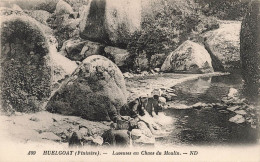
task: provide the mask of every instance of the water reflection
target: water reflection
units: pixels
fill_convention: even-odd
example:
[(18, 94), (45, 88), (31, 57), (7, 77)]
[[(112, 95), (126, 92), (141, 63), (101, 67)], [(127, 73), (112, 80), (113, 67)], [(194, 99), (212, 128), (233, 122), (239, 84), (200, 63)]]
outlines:
[(187, 82), (187, 83), (180, 87), (177, 87), (180, 89), (181, 87), (181, 91), (184, 93), (189, 93), (193, 95), (199, 95), (205, 93), (207, 91), (211, 84), (211, 77), (206, 77), (208, 78), (199, 78), (191, 82)]
[(233, 74), (231, 75), (217, 76), (198, 79), (196, 80), (185, 82), (184, 84), (180, 84), (173, 87), (174, 91), (174, 92), (177, 96), (175, 98), (173, 102), (178, 103), (186, 104), (187, 105), (191, 105), (197, 103), (197, 102), (212, 103), (220, 102), (222, 98), (226, 96), (228, 93), (230, 88), (234, 88), (238, 90), (239, 91), (241, 91), (243, 87), (242, 86), (243, 84), (241, 76), (237, 74)]
[[(224, 110), (220, 110), (210, 107), (205, 107), (201, 109), (195, 109), (179, 110), (169, 109), (165, 111), (166, 114), (173, 117), (175, 122), (171, 124), (174, 128), (170, 136), (159, 139), (162, 143), (170, 145), (175, 144), (201, 145), (204, 144), (241, 144), (256, 143), (259, 137), (258, 129), (252, 128), (249, 124), (245, 123), (239, 124), (233, 123), (229, 121), (230, 118), (236, 115), (234, 112)], [(187, 105), (191, 105), (198, 102), (207, 103), (221, 103), (221, 99), (227, 96), (230, 88), (235, 88), (241, 93), (243, 89), (243, 82), (241, 76), (238, 74), (231, 74), (233, 75), (222, 76), (218, 76), (210, 78), (199, 79), (191, 81), (172, 87), (177, 95), (173, 102), (174, 103), (183, 103)]]
[(252, 143), (256, 143), (258, 138), (258, 131), (245, 124), (241, 124), (239, 125), (234, 123), (228, 122), (230, 117), (235, 115), (231, 113), (220, 113), (215, 109), (206, 109), (198, 110), (195, 109), (191, 110), (167, 110), (166, 114), (178, 120), (174, 124), (173, 122), (175, 128), (171, 135), (167, 137), (162, 138), (161, 141), (166, 144), (168, 143), (175, 144), (185, 144), (200, 145), (207, 144), (205, 145), (212, 144), (239, 144)]

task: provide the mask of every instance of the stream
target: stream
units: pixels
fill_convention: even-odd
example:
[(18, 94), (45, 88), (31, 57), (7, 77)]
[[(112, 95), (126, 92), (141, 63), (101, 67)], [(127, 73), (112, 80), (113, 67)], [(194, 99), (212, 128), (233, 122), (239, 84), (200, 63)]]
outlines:
[[(180, 144), (195, 145), (219, 145), (242, 144), (252, 144), (257, 142), (259, 138), (258, 129), (250, 127), (250, 124), (244, 123), (239, 124), (228, 121), (229, 119), (236, 115), (236, 113), (224, 110), (220, 111), (211, 107), (204, 107), (200, 109), (168, 109), (164, 111), (167, 116), (171, 116), (173, 118), (173, 122), (170, 126), (172, 130), (168, 136), (159, 138), (156, 140), (165, 145), (176, 145)], [(230, 75), (207, 77), (185, 82), (172, 87), (173, 91), (177, 95), (170, 104), (177, 104), (192, 105), (199, 102), (208, 104), (215, 103), (221, 103), (221, 99), (229, 93), (230, 88), (234, 88), (241, 92), (243, 87), (241, 75), (237, 74), (230, 74)]]

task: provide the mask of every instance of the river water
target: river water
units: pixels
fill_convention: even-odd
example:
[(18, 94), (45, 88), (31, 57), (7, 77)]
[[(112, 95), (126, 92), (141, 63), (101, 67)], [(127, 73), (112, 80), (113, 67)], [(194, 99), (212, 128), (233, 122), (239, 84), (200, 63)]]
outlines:
[[(237, 114), (233, 112), (225, 111), (220, 111), (216, 109), (206, 107), (199, 109), (186, 109), (182, 110), (178, 109), (166, 109), (165, 114), (172, 117), (174, 122), (170, 126), (172, 129), (171, 133), (166, 137), (158, 138), (159, 142), (165, 145), (176, 145), (180, 144), (195, 145), (219, 145), (242, 144), (252, 144), (257, 142), (259, 138), (258, 131), (256, 128), (252, 128), (251, 125), (245, 123), (239, 124), (233, 123), (228, 120)], [(231, 87), (241, 91), (242, 89), (242, 77), (238, 74), (231, 74), (233, 75), (217, 76), (202, 78), (186, 82), (172, 87), (176, 95), (172, 104), (178, 104), (191, 105), (199, 102), (206, 103), (220, 103), (222, 98), (227, 96)]]

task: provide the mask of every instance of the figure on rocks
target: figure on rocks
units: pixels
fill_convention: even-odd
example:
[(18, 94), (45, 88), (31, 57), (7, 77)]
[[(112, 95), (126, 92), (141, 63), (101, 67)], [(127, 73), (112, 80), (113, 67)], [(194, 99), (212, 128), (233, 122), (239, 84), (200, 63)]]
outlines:
[(78, 147), (82, 146), (79, 138), (76, 132), (73, 132), (70, 138), (69, 139), (69, 147)]
[(160, 118), (162, 115), (165, 116), (162, 111), (163, 109), (163, 105), (165, 101), (165, 99), (162, 99), (160, 92), (155, 90), (152, 92), (153, 96), (154, 97), (150, 97), (142, 96), (138, 98), (133, 101), (131, 101), (128, 105), (124, 105), (121, 109), (120, 114), (123, 115), (128, 115), (134, 119), (137, 122), (141, 121), (145, 123), (153, 134), (158, 134), (157, 130), (160, 130), (160, 127), (154, 121), (160, 122), (161, 118)]
[(153, 92), (153, 97), (141, 96), (137, 98), (121, 108), (120, 113), (123, 115), (128, 115), (134, 118), (138, 117), (140, 114), (140, 116), (144, 116), (146, 111), (149, 115), (153, 117), (153, 116), (158, 115), (159, 112), (162, 112), (162, 103), (165, 102), (162, 98), (161, 100), (160, 94), (154, 93)]

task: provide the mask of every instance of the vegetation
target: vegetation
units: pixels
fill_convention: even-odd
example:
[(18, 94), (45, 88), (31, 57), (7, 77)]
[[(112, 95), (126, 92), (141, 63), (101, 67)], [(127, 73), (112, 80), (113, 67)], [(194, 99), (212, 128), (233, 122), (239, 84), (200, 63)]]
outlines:
[[(142, 24), (142, 30), (134, 33), (131, 37), (128, 44), (127, 49), (132, 55), (129, 62), (133, 63), (134, 58), (141, 54), (146, 54), (148, 60), (150, 63), (151, 56), (155, 54), (165, 53), (167, 54), (172, 51), (176, 49), (181, 43), (188, 39), (192, 39), (198, 35), (206, 31), (218, 28), (218, 23), (216, 18), (204, 16), (197, 8), (178, 8), (173, 5), (169, 5), (165, 3), (163, 7), (156, 13), (154, 17), (150, 16), (145, 18)], [(197, 4), (191, 4), (195, 6)]]
[(2, 24), (2, 33), (1, 42), (4, 46), (1, 50), (1, 75), (2, 77), (0, 82), (1, 84), (1, 92), (3, 104), (7, 109), (12, 107), (15, 110), (21, 112), (39, 111), (39, 103), (45, 99), (49, 96), (50, 90), (50, 69), (46, 63), (46, 54), (48, 53), (48, 49), (45, 38), (39, 29), (31, 21), (27, 21), (20, 19), (19, 19)]
[(248, 4), (250, 0), (196, 0), (196, 2), (198, 2), (200, 6), (201, 11), (207, 16), (214, 16), (220, 19), (225, 20), (242, 20), (242, 19), (247, 11), (248, 9)]

